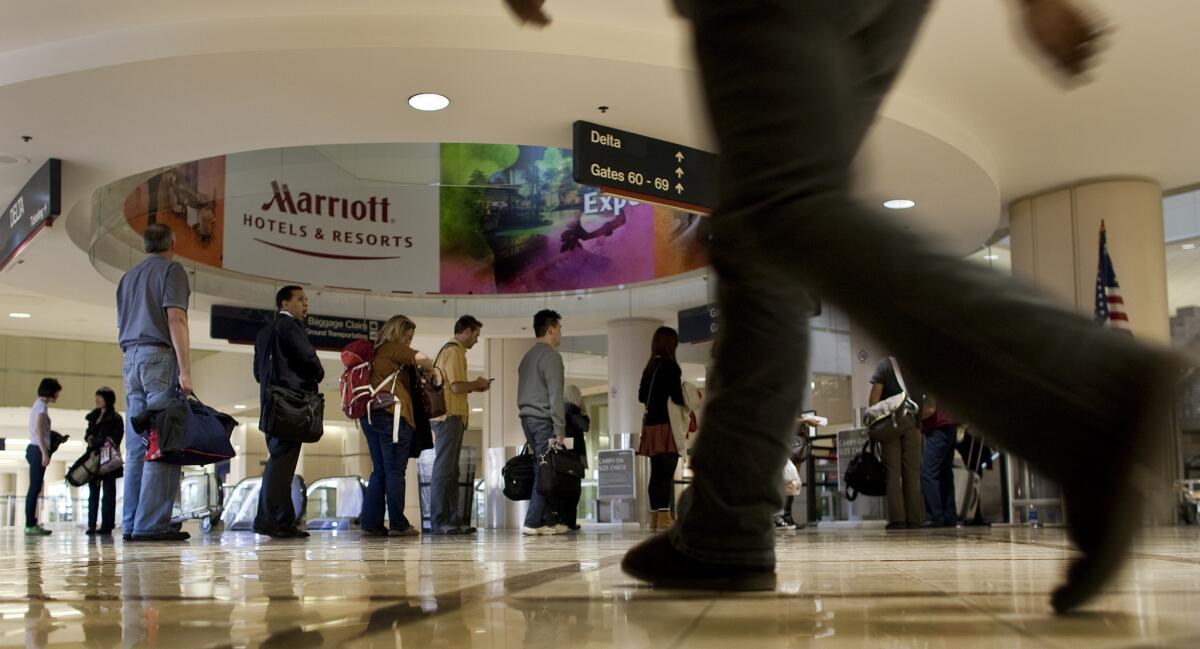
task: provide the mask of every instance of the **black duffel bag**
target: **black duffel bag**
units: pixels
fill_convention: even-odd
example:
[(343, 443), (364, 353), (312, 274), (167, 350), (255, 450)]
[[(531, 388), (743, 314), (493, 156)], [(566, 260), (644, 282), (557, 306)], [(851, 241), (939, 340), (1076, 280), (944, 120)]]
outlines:
[(508, 460), (502, 470), (504, 485), (503, 494), (512, 501), (530, 500), (532, 496), (537, 461), (527, 444), (518, 455)]
[(584, 470), (582, 461), (578, 455), (561, 448), (551, 447), (542, 457), (538, 467), (538, 475), (537, 488), (540, 495), (548, 497), (556, 497), (568, 495), (580, 491)]
[(849, 463), (845, 472), (846, 494), (848, 500), (854, 501), (859, 494), (871, 496), (886, 496), (887, 474), (887, 469), (878, 456), (879, 443), (873, 440), (867, 440), (862, 449)]
[(320, 440), (323, 434), (324, 396), (318, 392), (307, 392), (276, 385), (268, 386), (265, 419), (268, 434), (281, 440), (308, 443), (314, 443)]

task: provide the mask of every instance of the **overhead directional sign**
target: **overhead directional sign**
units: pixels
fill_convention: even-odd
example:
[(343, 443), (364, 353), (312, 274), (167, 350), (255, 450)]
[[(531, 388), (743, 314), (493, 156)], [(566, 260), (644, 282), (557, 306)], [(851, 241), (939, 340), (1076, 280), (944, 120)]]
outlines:
[[(310, 341), (318, 350), (337, 351), (356, 339), (374, 339), (384, 323), (380, 321), (352, 317), (328, 316), (309, 314), (303, 324)], [(213, 305), (210, 320), (210, 337), (237, 343), (252, 344), (262, 328), (272, 323), (278, 311), (221, 305)]]
[(606, 193), (633, 198), (640, 201), (663, 204), (695, 212), (710, 213), (716, 208), (718, 193), (718, 155), (678, 144), (583, 121), (575, 121), (574, 126), (574, 141), (573, 152), (574, 178), (577, 183), (597, 187)]
[(51, 158), (28, 181), (0, 216), (0, 269), (4, 268), (41, 229), (51, 224), (61, 211), (61, 160)]

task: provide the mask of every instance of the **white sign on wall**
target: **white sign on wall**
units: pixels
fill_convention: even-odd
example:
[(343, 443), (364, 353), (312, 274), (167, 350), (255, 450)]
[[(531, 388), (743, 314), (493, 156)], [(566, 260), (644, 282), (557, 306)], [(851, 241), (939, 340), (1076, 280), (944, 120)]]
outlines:
[(374, 144), (297, 147), (226, 155), (223, 266), (227, 269), (284, 281), (332, 287), (420, 293), (439, 291), (439, 148), (437, 144)]

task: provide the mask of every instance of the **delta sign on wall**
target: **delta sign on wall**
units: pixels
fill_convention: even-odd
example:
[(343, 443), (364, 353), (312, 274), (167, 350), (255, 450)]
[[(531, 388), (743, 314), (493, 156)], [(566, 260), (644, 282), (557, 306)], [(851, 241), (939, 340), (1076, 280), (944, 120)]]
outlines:
[(169, 223), (176, 232), (179, 255), (208, 265), (280, 281), (383, 292), (465, 294), (506, 294), (600, 288), (652, 280), (701, 268), (707, 263), (699, 237), (700, 216), (602, 194), (572, 181), (571, 150), (517, 145), (447, 144), (372, 144), (299, 147), (245, 152), (174, 165), (153, 173), (128, 194), (124, 207), (126, 221), (140, 233), (148, 222)]

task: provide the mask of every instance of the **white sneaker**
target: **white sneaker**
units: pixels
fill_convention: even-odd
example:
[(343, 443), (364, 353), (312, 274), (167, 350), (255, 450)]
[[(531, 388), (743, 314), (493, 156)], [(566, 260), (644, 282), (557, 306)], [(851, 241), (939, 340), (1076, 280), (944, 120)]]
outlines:
[(531, 536), (535, 536), (547, 534), (544, 530), (551, 529), (543, 527), (534, 528), (526, 526), (524, 526), (520, 529), (523, 535)]
[(554, 530), (551, 533), (555, 535), (564, 535), (570, 532), (570, 528), (564, 524), (558, 524), (551, 528), (542, 528), (545, 529), (550, 529)]

